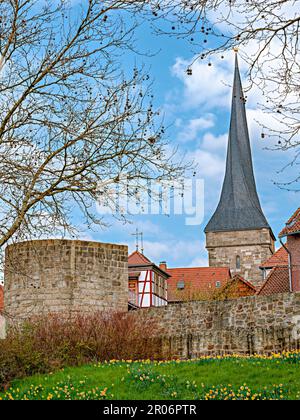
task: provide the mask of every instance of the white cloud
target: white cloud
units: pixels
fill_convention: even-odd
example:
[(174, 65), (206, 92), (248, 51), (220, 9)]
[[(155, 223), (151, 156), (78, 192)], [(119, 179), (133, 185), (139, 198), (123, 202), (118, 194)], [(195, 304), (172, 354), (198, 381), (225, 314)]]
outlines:
[[(208, 66), (208, 59), (202, 60), (196, 56), (188, 60), (178, 57), (171, 69), (171, 74), (179, 79), (182, 83), (182, 89), (177, 88), (173, 91), (169, 92), (166, 98), (166, 102), (165, 109), (174, 113), (176, 110), (200, 108), (206, 115), (208, 111), (225, 108), (229, 109), (231, 105), (232, 86), (234, 71), (234, 64), (235, 54), (231, 51), (224, 53), (224, 59), (221, 59), (219, 55), (213, 55), (210, 59), (211, 66)], [(242, 79), (243, 86), (247, 100), (247, 108), (257, 109), (259, 105), (264, 104), (266, 98), (263, 91), (259, 85), (252, 85), (249, 91), (249, 81), (246, 76), (249, 71), (249, 65), (240, 54), (239, 57), (239, 67)], [(250, 57), (255, 54), (261, 46), (255, 41), (247, 45), (247, 50), (243, 55)], [(274, 95), (278, 94), (278, 87), (276, 83), (268, 82), (268, 86), (263, 86), (271, 92), (275, 87)], [(186, 69), (191, 66), (194, 74), (187, 76)], [(262, 62), (261, 65), (266, 67), (264, 71), (268, 71), (267, 63)], [(275, 45), (277, 53), (280, 45)]]
[(161, 227), (157, 224), (149, 220), (142, 220), (136, 223), (138, 229), (144, 233), (145, 234), (149, 234), (156, 235), (161, 234)]
[(217, 107), (227, 107), (230, 103), (231, 90), (229, 86), (232, 84), (233, 74), (233, 54), (222, 60), (218, 57), (212, 57), (211, 64), (209, 67), (207, 61), (198, 60), (192, 65), (193, 73), (191, 76), (187, 76), (186, 70), (190, 65), (191, 61), (185, 60), (179, 57), (177, 59), (171, 70), (173, 75), (177, 77), (183, 82), (184, 88), (183, 96), (184, 104), (181, 100), (180, 106), (195, 108), (200, 106), (204, 109), (211, 109)]
[(201, 256), (193, 259), (190, 264), (189, 267), (208, 267), (208, 257), (203, 256), (202, 258)]
[(224, 157), (220, 156), (216, 153), (212, 153), (201, 148), (195, 150), (188, 153), (187, 157), (191, 160), (192, 158), (197, 165), (197, 176), (201, 178), (209, 178), (210, 180), (215, 178), (219, 179), (224, 172)]
[[(270, 147), (275, 145), (278, 141), (278, 136), (271, 137), (267, 134), (271, 132), (268, 128), (272, 129), (274, 131), (283, 133), (286, 128), (286, 126), (279, 121), (277, 114), (267, 113), (260, 109), (249, 107), (247, 110), (247, 116), (249, 127), (250, 137), (254, 139), (258, 138), (261, 140), (261, 144), (265, 143), (264, 146)], [(262, 141), (261, 137), (262, 131), (265, 135), (265, 139), (266, 140)], [(268, 127), (265, 129), (262, 127)]]
[[(204, 247), (204, 243), (200, 241), (186, 240), (178, 240), (173, 238), (169, 240), (149, 241), (145, 241), (144, 244), (145, 255), (152, 261), (157, 264), (161, 261), (166, 261), (168, 265), (168, 260), (179, 261), (185, 259), (188, 263), (184, 266), (192, 266), (192, 264), (197, 262), (203, 264), (207, 265), (207, 261), (203, 258), (199, 259), (199, 255), (203, 252)], [(130, 243), (129, 248), (130, 252), (134, 251), (135, 247), (134, 243)]]
[(180, 126), (178, 120), (177, 123), (177, 127), (181, 129), (178, 134), (178, 140), (181, 142), (187, 142), (196, 140), (198, 136), (199, 132), (200, 132), (206, 129), (211, 128), (214, 126), (214, 117), (212, 114), (208, 114), (202, 117), (190, 119), (186, 125), (181, 119), (180, 124)]
[(212, 151), (220, 153), (221, 151), (222, 155), (226, 149), (227, 145), (228, 138), (228, 134), (215, 135), (209, 132), (203, 136), (202, 143), (202, 148), (209, 151)]

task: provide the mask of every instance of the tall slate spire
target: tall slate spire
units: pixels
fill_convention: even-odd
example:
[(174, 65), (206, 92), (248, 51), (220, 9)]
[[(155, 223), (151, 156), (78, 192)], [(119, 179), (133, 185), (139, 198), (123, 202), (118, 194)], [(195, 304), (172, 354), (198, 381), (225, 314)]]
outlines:
[(204, 232), (233, 231), (266, 228), (270, 228), (261, 208), (257, 192), (253, 170), (251, 150), (246, 116), (245, 101), (241, 81), (238, 64), (237, 54), (236, 53), (231, 116), (227, 155), (225, 178), (219, 203), (215, 212), (206, 227)]

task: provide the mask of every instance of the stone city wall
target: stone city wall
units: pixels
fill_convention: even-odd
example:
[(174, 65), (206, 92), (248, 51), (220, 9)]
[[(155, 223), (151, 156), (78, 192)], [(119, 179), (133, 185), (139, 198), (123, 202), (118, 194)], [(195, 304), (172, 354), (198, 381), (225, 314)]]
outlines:
[(235, 353), (244, 354), (265, 353), (278, 352), (300, 348), (300, 293), (293, 294), (283, 294), (265, 297), (255, 296), (220, 302), (194, 302), (170, 304), (165, 307), (136, 311), (134, 316), (149, 318), (155, 321), (157, 328), (155, 336), (161, 337), (166, 355), (171, 354), (181, 358), (196, 358), (202, 355), (231, 354)]

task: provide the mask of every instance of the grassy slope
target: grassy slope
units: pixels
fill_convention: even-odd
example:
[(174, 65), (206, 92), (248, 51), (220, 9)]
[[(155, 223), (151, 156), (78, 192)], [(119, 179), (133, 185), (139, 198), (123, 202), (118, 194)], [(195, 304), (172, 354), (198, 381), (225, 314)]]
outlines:
[[(273, 386), (283, 384), (282, 391), (284, 398), (294, 399), (300, 395), (300, 359), (294, 359), (265, 359), (248, 358), (214, 359), (182, 362), (154, 363), (116, 363), (93, 365), (67, 369), (50, 375), (36, 376), (13, 382), (10, 392), (14, 398), (21, 398), (31, 388), (31, 399), (34, 393), (33, 389), (42, 385), (41, 389), (36, 390), (35, 398), (55, 397), (54, 388), (61, 399), (62, 397), (61, 390), (65, 387), (67, 397), (72, 399), (77, 398), (87, 398), (87, 392), (93, 390), (95, 397), (106, 396), (113, 399), (185, 399), (202, 398), (215, 387), (232, 385), (235, 393), (245, 383), (251, 389), (250, 394), (261, 393), (266, 386), (270, 392), (267, 396), (271, 398)], [(193, 380), (197, 386), (193, 385)]]

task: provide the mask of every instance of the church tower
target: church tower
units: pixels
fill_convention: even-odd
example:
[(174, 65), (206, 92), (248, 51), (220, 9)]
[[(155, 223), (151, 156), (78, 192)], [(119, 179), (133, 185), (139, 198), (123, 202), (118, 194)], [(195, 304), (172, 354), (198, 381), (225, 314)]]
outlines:
[(256, 286), (262, 285), (263, 279), (259, 266), (274, 253), (275, 237), (263, 213), (257, 192), (253, 169), (250, 143), (246, 117), (245, 102), (239, 71), (237, 55), (236, 53), (230, 128), (227, 153), (226, 170), (220, 201), (215, 212), (205, 228), (206, 238), (206, 245), (209, 255), (209, 265), (215, 267), (229, 266), (232, 274), (239, 274)]

